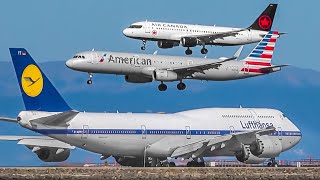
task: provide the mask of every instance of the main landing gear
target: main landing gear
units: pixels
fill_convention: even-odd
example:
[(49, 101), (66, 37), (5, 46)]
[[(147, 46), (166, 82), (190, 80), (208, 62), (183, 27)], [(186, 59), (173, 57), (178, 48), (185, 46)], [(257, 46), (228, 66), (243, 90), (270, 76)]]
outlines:
[(89, 73), (89, 80), (87, 80), (87, 84), (90, 85), (91, 85), (93, 81), (92, 80), (93, 74), (91, 73)]
[(202, 49), (201, 50), (202, 55), (203, 54), (207, 54), (208, 53), (208, 49), (204, 48), (206, 47), (204, 45)]
[(198, 161), (194, 159), (194, 160), (191, 161), (187, 163), (187, 167), (205, 167), (205, 165), (204, 161), (198, 162)]
[(141, 47), (141, 50), (145, 50), (146, 48), (146, 40), (142, 40), (143, 44)]
[(192, 50), (188, 47), (186, 51), (185, 52), (186, 55), (191, 55), (192, 54)]
[[(181, 81), (179, 81), (181, 82), (177, 84), (177, 88), (178, 90), (182, 90), (186, 89), (186, 84)], [(167, 89), (167, 85), (162, 82), (161, 83), (158, 87), (159, 91), (166, 91)]]
[(271, 157), (270, 162), (268, 162), (267, 166), (270, 167), (278, 167), (278, 163), (276, 162), (275, 158), (272, 158)]

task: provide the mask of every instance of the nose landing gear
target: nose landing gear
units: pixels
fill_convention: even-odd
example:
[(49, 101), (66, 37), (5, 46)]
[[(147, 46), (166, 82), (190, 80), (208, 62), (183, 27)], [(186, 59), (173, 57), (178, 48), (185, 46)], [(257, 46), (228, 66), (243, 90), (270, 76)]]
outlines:
[(146, 48), (146, 40), (142, 40), (143, 44), (141, 47), (141, 50), (145, 50)]
[(93, 74), (91, 73), (89, 73), (89, 80), (87, 80), (87, 84), (90, 85), (91, 85), (93, 81), (92, 80)]

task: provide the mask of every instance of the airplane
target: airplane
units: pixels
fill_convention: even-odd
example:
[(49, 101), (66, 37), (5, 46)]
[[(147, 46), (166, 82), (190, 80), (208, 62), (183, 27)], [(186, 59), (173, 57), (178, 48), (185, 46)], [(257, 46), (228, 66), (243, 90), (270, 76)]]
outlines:
[[(267, 8), (262, 13), (254, 22), (252, 25), (246, 28), (220, 27), (215, 25), (213, 26), (182, 24), (162, 22), (153, 22), (149, 21), (133, 23), (128, 27), (123, 30), (123, 34), (127, 37), (135, 39), (142, 40), (143, 44), (140, 50), (146, 50), (146, 41), (157, 41), (158, 47), (163, 49), (172, 48), (180, 45), (187, 48), (184, 54), (191, 55), (192, 53), (191, 47), (202, 46), (201, 53), (206, 55), (208, 51), (205, 46), (207, 45), (230, 46), (241, 45), (259, 42), (271, 29), (276, 11), (277, 7), (277, 4), (269, 4)], [(285, 34), (284, 32), (279, 34)]]
[[(26, 110), (20, 112), (16, 118), (0, 118), (3, 121), (17, 123), (21, 126), (42, 135), (43, 136), (0, 136), (0, 140), (15, 141), (19, 144), (24, 145), (37, 155), (43, 162), (59, 162), (64, 161), (69, 157), (71, 149), (80, 148), (101, 155), (102, 161), (112, 155), (121, 166), (146, 166), (175, 165), (173, 159), (180, 158), (193, 160), (186, 165), (191, 166), (204, 166), (204, 157), (221, 156), (234, 156), (243, 163), (262, 163), (270, 158), (269, 166), (277, 166), (275, 159), (281, 153), (295, 146), (300, 140), (302, 136), (300, 131), (280, 110), (261, 108), (208, 108), (189, 110), (170, 114), (156, 113), (102, 113), (80, 112), (73, 109), (68, 105), (27, 51), (23, 48), (9, 48)], [(25, 76), (33, 80), (40, 79), (29, 87), (32, 82), (26, 81)]]
[(237, 59), (241, 53), (242, 47), (230, 58), (223, 57), (219, 59), (197, 58), (186, 57), (139, 54), (98, 51), (88, 51), (78, 53), (66, 62), (66, 66), (74, 70), (85, 72), (89, 72), (89, 77), (88, 84), (92, 84), (93, 73), (98, 73), (124, 75), (127, 82), (134, 83), (145, 83), (152, 82), (153, 80), (161, 82), (158, 88), (160, 91), (164, 91), (168, 88), (164, 82), (180, 81), (177, 86), (178, 90), (183, 90), (187, 87), (182, 81), (185, 79), (208, 80), (221, 81), (241, 79), (263, 75), (278, 71), (283, 67), (288, 65), (272, 65), (271, 61), (277, 38), (280, 36), (277, 31), (269, 31), (249, 55), (245, 59), (238, 61)]

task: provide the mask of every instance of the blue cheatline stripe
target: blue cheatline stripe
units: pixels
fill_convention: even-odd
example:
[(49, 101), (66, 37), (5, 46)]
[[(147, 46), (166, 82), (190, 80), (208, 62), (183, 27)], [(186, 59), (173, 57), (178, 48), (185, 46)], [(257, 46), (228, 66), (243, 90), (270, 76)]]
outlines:
[(272, 34), (276, 31), (269, 31), (268, 35), (269, 34)]
[(263, 39), (262, 42), (269, 42), (270, 39)]
[(269, 35), (269, 34), (264, 37), (266, 38), (271, 38), (272, 36), (272, 34)]
[[(121, 135), (137, 135), (141, 134), (156, 135), (184, 135), (188, 134), (195, 135), (221, 135), (230, 134), (230, 130), (176, 130), (156, 130), (148, 129), (150, 130), (134, 129), (33, 129), (34, 131), (45, 135), (52, 134), (100, 134)], [(297, 131), (282, 131), (281, 134), (282, 136), (301, 136), (301, 132)], [(275, 136), (280, 135), (278, 131), (277, 131), (271, 134)], [(259, 130), (257, 129), (248, 129), (249, 131), (252, 130)], [(237, 130), (233, 132), (242, 132), (239, 130)]]

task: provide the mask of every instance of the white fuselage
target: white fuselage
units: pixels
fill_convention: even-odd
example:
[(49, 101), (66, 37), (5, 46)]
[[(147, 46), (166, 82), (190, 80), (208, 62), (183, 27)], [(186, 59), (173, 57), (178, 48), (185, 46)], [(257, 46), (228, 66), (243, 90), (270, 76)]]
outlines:
[[(224, 27), (199, 25), (183, 24), (160, 22), (152, 22), (147, 21), (143, 22), (132, 23), (134, 24), (123, 30), (123, 34), (128, 37), (136, 39), (156, 41), (162, 41), (160, 40), (168, 41), (172, 41), (180, 43), (182, 37), (190, 37), (195, 36), (208, 35), (222, 33), (239, 30), (243, 28)], [(235, 35), (215, 39), (211, 42), (206, 42), (205, 46), (206, 45), (215, 45), (228, 46), (248, 44), (258, 42), (262, 39), (267, 32), (258, 30), (248, 29), (239, 32)]]
[[(186, 66), (222, 61), (217, 59), (195, 58), (190, 57), (168, 56), (142, 54), (124, 53), (101, 51), (88, 51), (79, 53), (71, 59), (66, 62), (66, 65), (70, 68), (79, 71), (93, 73), (113, 74), (124, 75), (131, 75), (150, 78), (152, 81), (154, 70), (165, 69), (183, 67), (188, 67)], [(260, 71), (261, 66), (248, 65), (245, 61), (240, 61), (235, 60), (226, 62), (217, 68), (213, 68), (199, 72), (195, 72), (190, 76), (182, 77), (182, 79), (214, 80), (219, 81), (241, 79), (261, 75), (268, 73)], [(169, 81), (181, 80), (178, 77), (176, 80), (167, 80)], [(277, 71), (281, 69), (276, 69), (273, 71)]]
[[(170, 114), (138, 113), (91, 113), (79, 112), (73, 119), (68, 122), (68, 126), (63, 128), (56, 128), (38, 125), (35, 129), (30, 126), (30, 120), (55, 114), (56, 113), (23, 111), (18, 115), (22, 119), (19, 123), (23, 126), (32, 130), (86, 150), (104, 155), (142, 157), (146, 151), (146, 155), (150, 157), (169, 157), (176, 147), (219, 136), (237, 132), (259, 130), (271, 126), (275, 127), (278, 131), (268, 136), (274, 140), (278, 140), (281, 142), (282, 152), (291, 148), (297, 144), (301, 138), (301, 134), (298, 128), (286, 117), (280, 111), (271, 109), (223, 108), (209, 108), (205, 109), (199, 109)], [(233, 156), (235, 152), (228, 148), (221, 149), (223, 150), (207, 151), (202, 157), (215, 156)]]

